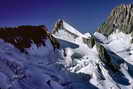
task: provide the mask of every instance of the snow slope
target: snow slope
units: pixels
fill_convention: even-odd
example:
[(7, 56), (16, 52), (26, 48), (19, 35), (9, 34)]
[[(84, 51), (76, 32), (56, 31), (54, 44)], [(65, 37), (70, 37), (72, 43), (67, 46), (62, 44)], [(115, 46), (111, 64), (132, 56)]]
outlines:
[[(32, 42), (31, 47), (24, 49), (29, 53), (22, 52), (12, 44), (7, 42), (3, 39), (1, 37), (0, 42), (0, 82), (0, 88), (3, 89), (85, 89), (92, 88), (96, 89), (96, 87), (89, 83), (88, 80), (84, 80), (85, 77), (89, 78), (89, 75), (86, 75), (81, 73), (77, 74), (78, 73), (71, 72), (66, 69), (64, 64), (62, 64), (64, 60), (64, 55), (63, 57), (61, 50), (63, 49), (54, 49), (50, 39), (48, 39), (44, 40), (45, 46), (43, 45), (37, 47), (37, 45), (33, 43)], [(71, 42), (64, 41), (62, 40), (64, 44), (60, 47), (69, 47), (76, 48), (80, 46)], [(67, 45), (67, 46), (64, 45), (68, 44)], [(68, 52), (70, 51), (69, 49)]]
[[(61, 62), (65, 67), (69, 71), (73, 73), (80, 74), (80, 73), (85, 74), (90, 76), (90, 77), (87, 81), (91, 84), (97, 87), (95, 88), (98, 89), (132, 89), (133, 87), (133, 74), (132, 57), (132, 46), (131, 42), (130, 42), (132, 38), (130, 34), (128, 35), (124, 34), (126, 33), (119, 32), (117, 31), (113, 33), (108, 37), (106, 37), (100, 33), (96, 32), (94, 35), (96, 39), (96, 45), (95, 43), (94, 47), (90, 48), (82, 41), (82, 38), (86, 38), (88, 37), (83, 36), (78, 34), (78, 37), (74, 39), (68, 39), (70, 34), (72, 36), (73, 36), (77, 33), (77, 31), (73, 32), (74, 30), (69, 28), (69, 30), (67, 31), (75, 33), (75, 34), (66, 33), (61, 30), (63, 29), (57, 29), (62, 31), (61, 33), (59, 32), (53, 33), (57, 39), (61, 39), (65, 41), (72, 42), (80, 46), (76, 48), (68, 47), (63, 46), (61, 49), (61, 52), (64, 59)], [(104, 54), (102, 54), (102, 49), (97, 46), (98, 44), (103, 46), (105, 50), (105, 53), (107, 53), (109, 57), (108, 57)], [(67, 28), (68, 27), (64, 24), (63, 23), (63, 27)], [(102, 57), (103, 55), (103, 57), (105, 61), (102, 61), (101, 57)], [(110, 60), (110, 63), (108, 63), (108, 60)], [(92, 37), (90, 36), (88, 38), (89, 39)], [(65, 33), (65, 35), (60, 35), (63, 34), (64, 34)], [(98, 51), (101, 50), (100, 52)], [(101, 54), (102, 56), (100, 57)]]
[(79, 74), (68, 71), (61, 63), (62, 60), (64, 60), (59, 51), (60, 50), (55, 50), (54, 52), (52, 48), (52, 50), (47, 48), (49, 50), (43, 50), (46, 54), (42, 56), (38, 55), (31, 55), (20, 52), (20, 51), (10, 44), (6, 43), (2, 40), (0, 40), (0, 63), (0, 82), (1, 80), (0, 87), (2, 89), (86, 89), (90, 88), (97, 89), (96, 87), (88, 82), (88, 80), (83, 80), (90, 77), (87, 75), (79, 73)]
[[(57, 73), (61, 71), (56, 71), (57, 69), (56, 64), (52, 63), (58, 58), (52, 54), (49, 53), (49, 55), (44, 55), (44, 57), (40, 56), (27, 55), (23, 53), (19, 52), (19, 50), (10, 45), (6, 43), (1, 40), (0, 41), (0, 61), (0, 77), (1, 75), (0, 81), (3, 83), (0, 83), (0, 88), (3, 89), (57, 89), (57, 87), (61, 89), (65, 89), (64, 88), (61, 83), (67, 83), (67, 81), (64, 77), (60, 77), (62, 76)], [(51, 52), (48, 50), (44, 50), (49, 52)], [(52, 59), (51, 58), (50, 56), (52, 56)], [(55, 60), (53, 60), (54, 57)], [(63, 76), (65, 76), (64, 74)]]

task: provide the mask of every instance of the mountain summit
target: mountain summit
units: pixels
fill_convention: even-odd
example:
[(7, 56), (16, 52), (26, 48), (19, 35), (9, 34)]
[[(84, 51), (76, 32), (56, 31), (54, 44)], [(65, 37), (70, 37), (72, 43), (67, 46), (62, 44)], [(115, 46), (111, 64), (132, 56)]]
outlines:
[(133, 30), (133, 4), (128, 4), (130, 5), (121, 4), (123, 5), (118, 6), (112, 10), (111, 14), (110, 15), (107, 19), (101, 26), (98, 31), (99, 32), (100, 32), (107, 35), (111, 34), (114, 30), (115, 32), (115, 29), (118, 29), (123, 32), (127, 34), (131, 33)]

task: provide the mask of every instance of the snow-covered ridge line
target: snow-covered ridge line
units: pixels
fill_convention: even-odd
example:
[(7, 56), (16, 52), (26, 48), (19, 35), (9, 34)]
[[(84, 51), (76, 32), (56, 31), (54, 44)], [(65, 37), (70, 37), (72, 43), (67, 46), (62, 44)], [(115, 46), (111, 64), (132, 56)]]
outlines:
[(52, 33), (54, 33), (58, 32), (58, 30), (64, 29), (72, 33), (72, 34), (79, 35), (83, 35), (81, 33), (72, 26), (67, 23), (63, 20), (58, 20), (55, 25), (53, 29)]
[(91, 37), (90, 33), (83, 34), (77, 30), (72, 26), (63, 20), (58, 20), (54, 26), (52, 33), (52, 35), (56, 38), (60, 40), (68, 41), (72, 43), (79, 44), (79, 42), (82, 43), (81, 41), (83, 41), (83, 39), (89, 39)]

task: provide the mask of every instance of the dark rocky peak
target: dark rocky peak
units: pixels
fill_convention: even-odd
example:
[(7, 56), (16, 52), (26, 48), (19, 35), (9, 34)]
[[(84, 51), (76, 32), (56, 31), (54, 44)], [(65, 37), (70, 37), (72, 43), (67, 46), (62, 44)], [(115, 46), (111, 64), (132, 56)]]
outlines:
[(106, 35), (110, 35), (111, 33), (117, 29), (119, 29), (119, 31), (121, 31), (127, 34), (131, 33), (133, 30), (133, 4), (129, 4), (127, 5), (123, 4), (113, 9), (110, 15), (107, 19), (102, 25), (101, 23), (100, 29), (99, 27), (98, 32), (100, 32)]
[(45, 46), (45, 42), (48, 38), (51, 42), (52, 43), (54, 48), (58, 46), (53, 45), (56, 44), (58, 43), (54, 41), (57, 40), (49, 33), (47, 29), (44, 25), (36, 26), (32, 26), (26, 25), (26, 26), (10, 27), (0, 28), (0, 39), (4, 40), (4, 41), (13, 45), (14, 45), (14, 47), (18, 48), (21, 52), (25, 52), (27, 53), (25, 49), (25, 48), (29, 48), (33, 45), (31, 44), (35, 44), (37, 47), (44, 46)]
[(53, 33), (54, 35), (57, 31), (58, 32), (59, 29), (63, 28), (63, 20), (61, 19), (59, 19), (55, 24), (53, 28), (52, 34)]

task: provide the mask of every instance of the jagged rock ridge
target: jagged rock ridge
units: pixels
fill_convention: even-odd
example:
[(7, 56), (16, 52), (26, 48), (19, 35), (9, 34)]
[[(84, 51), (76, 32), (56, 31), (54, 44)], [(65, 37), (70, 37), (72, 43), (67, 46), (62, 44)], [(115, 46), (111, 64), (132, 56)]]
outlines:
[(128, 4), (130, 5), (121, 4), (123, 5), (118, 6), (112, 10), (111, 14), (110, 15), (107, 19), (102, 25), (101, 23), (100, 29), (99, 27), (98, 32), (101, 32), (102, 34), (109, 35), (117, 29), (119, 29), (119, 31), (121, 31), (127, 34), (132, 33), (133, 31), (133, 4)]
[(54, 48), (59, 48), (59, 44), (57, 40), (49, 33), (46, 27), (42, 25), (40, 26), (29, 26), (31, 25), (27, 26), (29, 25), (25, 26), (27, 25), (23, 26), (14, 27), (10, 27), (0, 28), (0, 39), (4, 40), (4, 41), (9, 43), (16, 47), (17, 48), (22, 52), (26, 52), (26, 50), (24, 49), (29, 48), (33, 45), (31, 44), (35, 44), (37, 47), (44, 46), (45, 46), (45, 42), (48, 38), (50, 40)]

